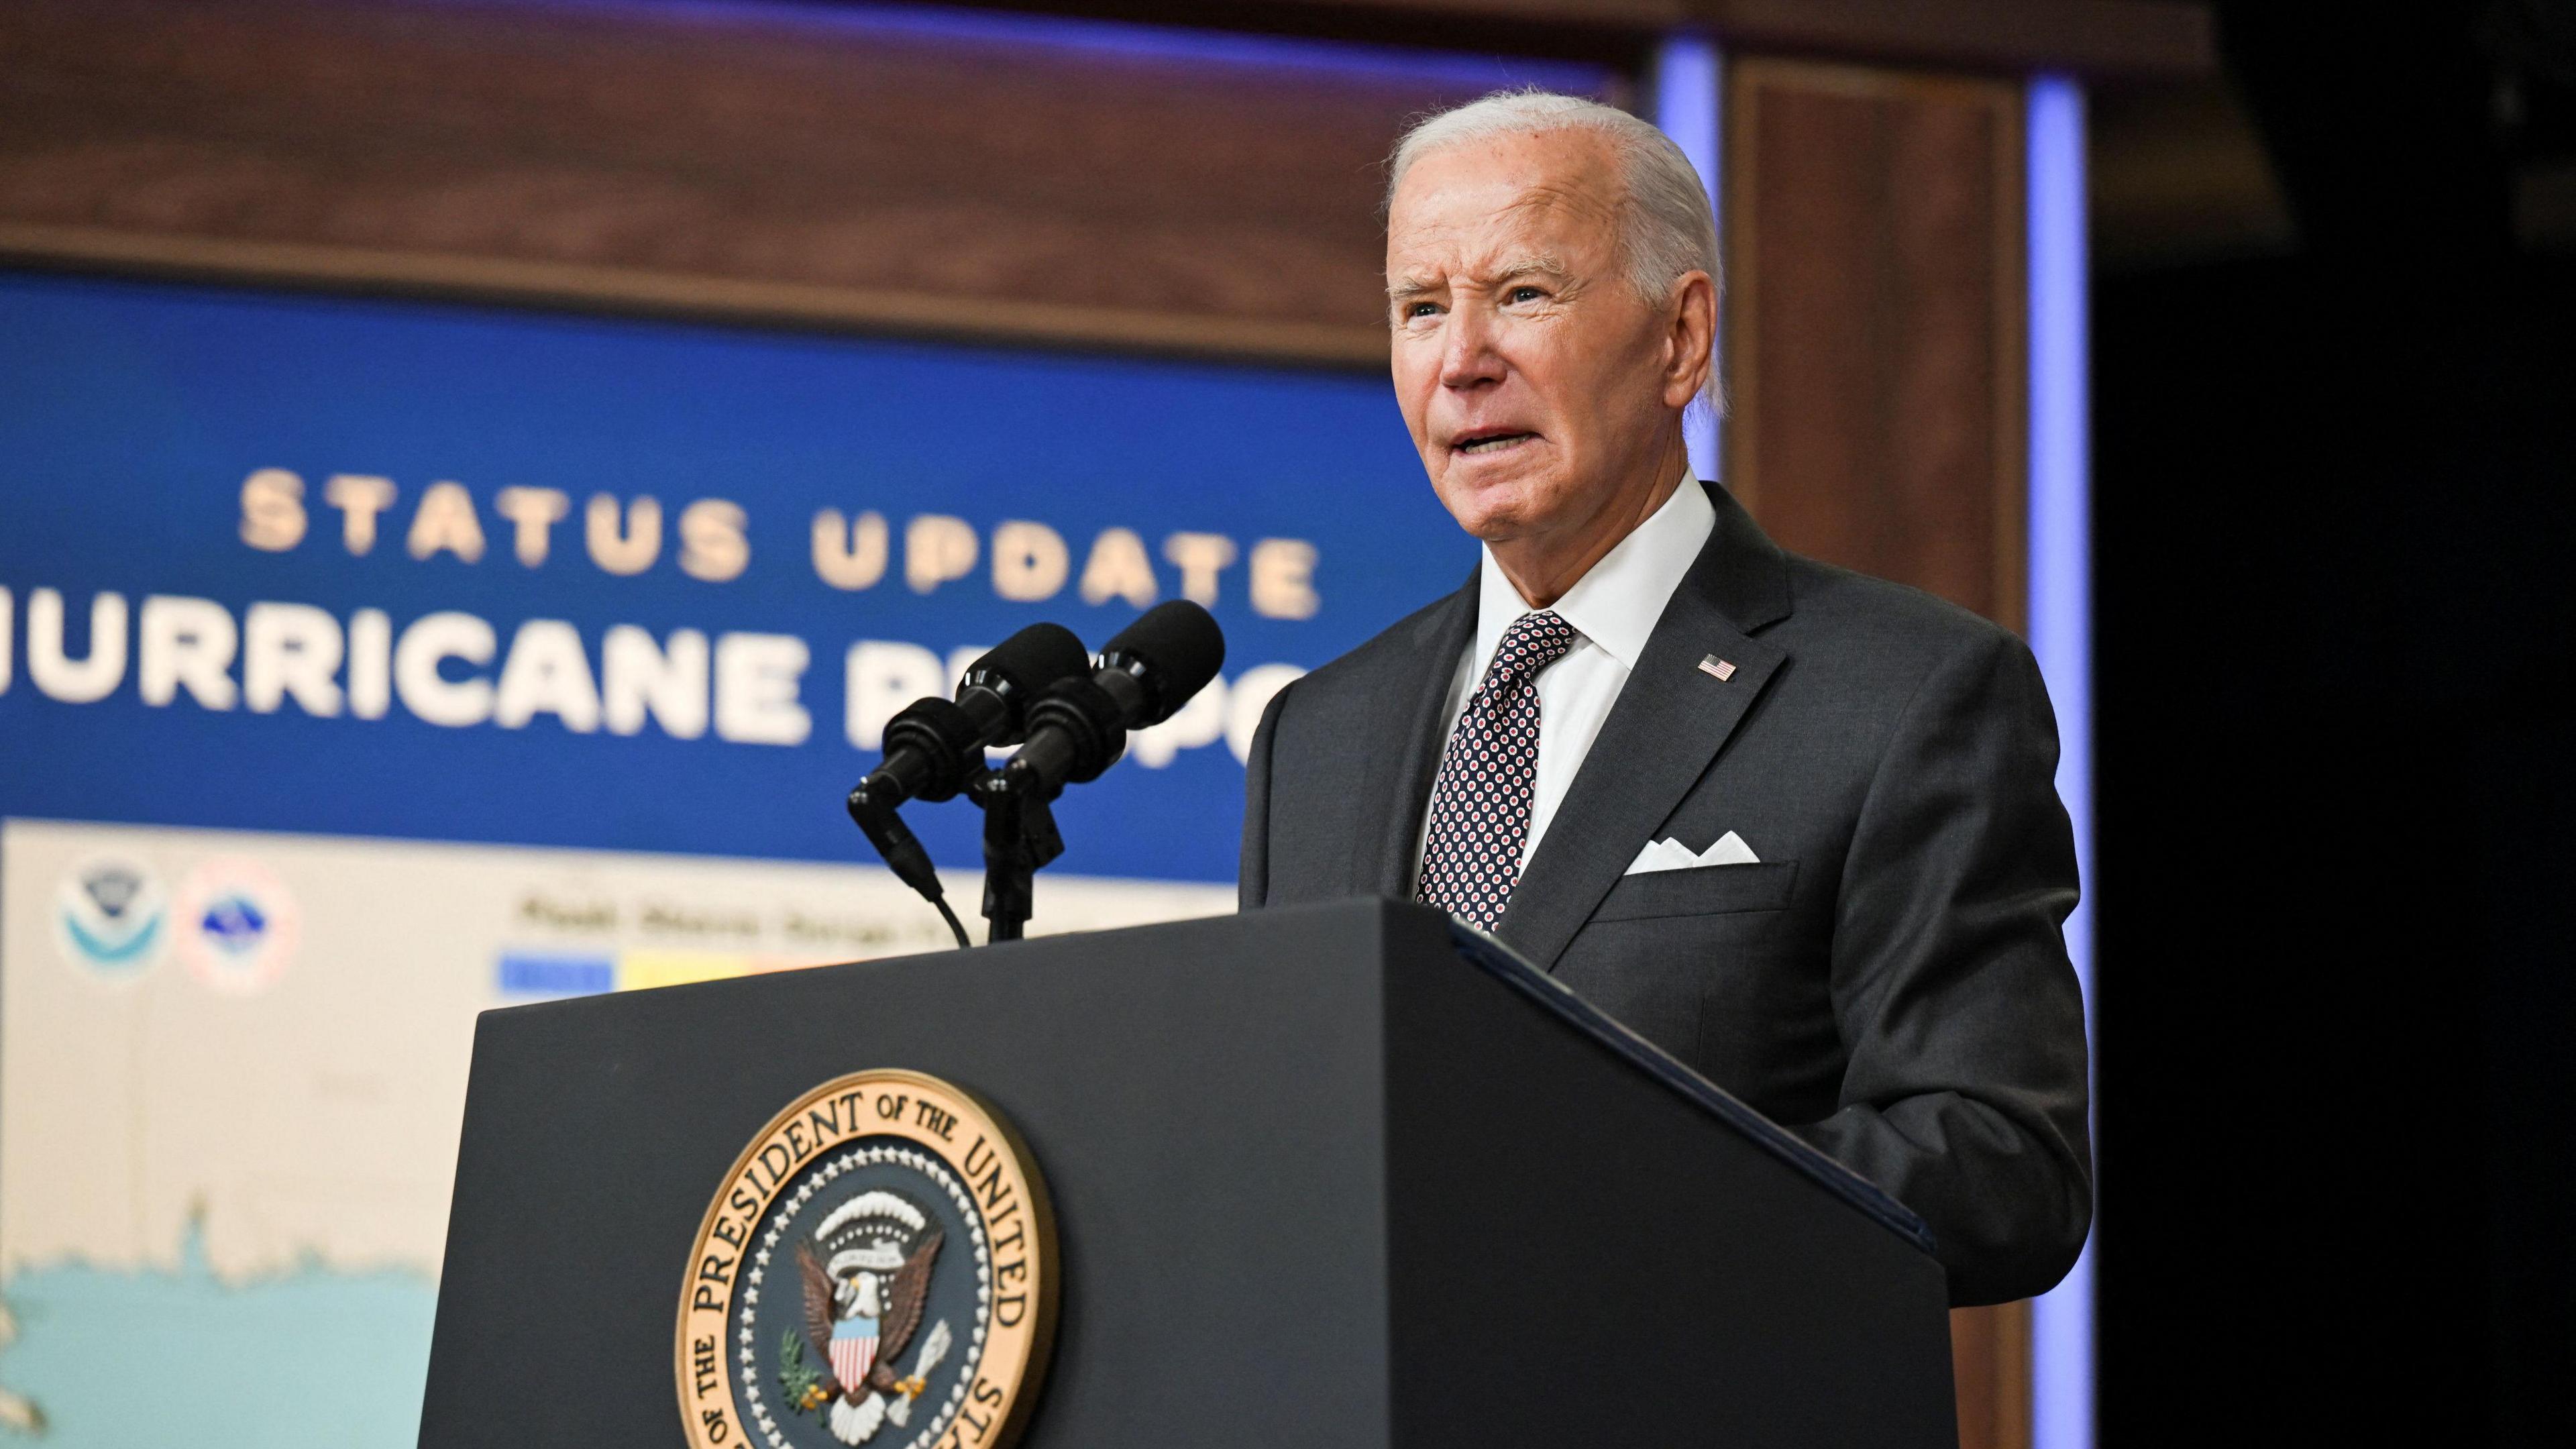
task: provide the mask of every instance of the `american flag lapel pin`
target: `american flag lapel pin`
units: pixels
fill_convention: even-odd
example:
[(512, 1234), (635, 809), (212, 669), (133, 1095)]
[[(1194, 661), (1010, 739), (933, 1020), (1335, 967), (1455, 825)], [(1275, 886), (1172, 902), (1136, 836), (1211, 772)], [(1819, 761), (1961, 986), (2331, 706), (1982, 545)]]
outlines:
[(1731, 680), (1738, 667), (1733, 663), (1709, 654), (1696, 666), (1699, 670), (1722, 682)]

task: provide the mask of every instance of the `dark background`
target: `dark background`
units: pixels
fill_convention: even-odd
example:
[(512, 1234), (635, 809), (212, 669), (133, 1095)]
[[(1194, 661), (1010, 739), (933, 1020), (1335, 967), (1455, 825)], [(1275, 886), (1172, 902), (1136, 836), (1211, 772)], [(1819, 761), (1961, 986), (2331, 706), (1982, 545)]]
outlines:
[(2289, 244), (2106, 271), (2096, 296), (2102, 1079), (2101, 1441), (2105, 1446), (2281, 1442), (2576, 1443), (2576, 1172), (2576, 981), (2570, 971), (2576, 780), (2559, 702), (2569, 655), (2571, 482), (2576, 482), (2576, 263), (2560, 213), (2576, 145), (2576, 23), (2561, 4), (2220, 7), (2229, 83), (2258, 136), (2293, 229)]

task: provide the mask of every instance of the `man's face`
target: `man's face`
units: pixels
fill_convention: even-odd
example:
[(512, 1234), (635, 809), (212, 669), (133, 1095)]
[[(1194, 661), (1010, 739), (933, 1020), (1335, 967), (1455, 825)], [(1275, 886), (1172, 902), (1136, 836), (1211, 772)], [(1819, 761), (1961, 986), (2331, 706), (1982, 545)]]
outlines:
[(1664, 308), (1647, 306), (1628, 282), (1618, 241), (1619, 180), (1608, 143), (1579, 130), (1460, 143), (1420, 157), (1406, 173), (1389, 209), (1388, 256), (1394, 385), (1409, 429), (1437, 494), (1464, 529), (1490, 544), (1583, 527), (1620, 497), (1620, 486), (1654, 465), (1657, 440), (1690, 391), (1669, 382), (1671, 343)]

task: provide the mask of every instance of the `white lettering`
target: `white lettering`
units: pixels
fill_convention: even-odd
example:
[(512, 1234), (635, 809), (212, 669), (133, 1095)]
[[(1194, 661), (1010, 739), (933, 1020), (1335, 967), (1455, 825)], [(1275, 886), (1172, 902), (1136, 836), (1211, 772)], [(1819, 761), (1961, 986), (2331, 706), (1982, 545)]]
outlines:
[(481, 618), (461, 612), (445, 611), (423, 616), (404, 630), (393, 654), (393, 679), (405, 708), (425, 722), (457, 729), (478, 724), (490, 717), (493, 707), (493, 685), (479, 676), (451, 682), (441, 674), (441, 661), (452, 658), (474, 666), (489, 665), (498, 644), (492, 626)]
[(730, 633), (717, 640), (714, 663), (714, 723), (717, 736), (728, 741), (792, 746), (802, 744), (811, 732), (810, 716), (800, 703), (801, 677), (811, 659), (807, 644), (795, 636), (754, 633)]
[(514, 524), (514, 548), (516, 556), (523, 565), (534, 568), (543, 564), (550, 552), (552, 526), (569, 514), (569, 496), (556, 489), (514, 486), (501, 489), (495, 497), (496, 511)]
[(390, 658), (393, 639), (389, 617), (382, 610), (360, 609), (351, 616), (347, 633), (348, 705), (351, 714), (362, 720), (382, 719), (389, 712), (391, 700)]
[(588, 733), (597, 729), (602, 705), (580, 636), (572, 624), (557, 620), (536, 619), (524, 622), (516, 632), (497, 687), (492, 713), (493, 723), (503, 728), (523, 728), (538, 713), (554, 713), (569, 732)]
[(478, 562), (485, 550), (486, 541), (470, 495), (459, 483), (444, 481), (434, 483), (422, 497), (408, 535), (407, 550), (414, 559), (425, 560), (441, 550), (451, 552), (467, 564)]
[(137, 680), (139, 697), (145, 705), (160, 707), (170, 704), (183, 683), (200, 706), (210, 710), (230, 710), (237, 702), (237, 688), (228, 673), (240, 640), (231, 614), (215, 601), (199, 598), (156, 595), (146, 598), (140, 615)]
[(299, 475), (281, 468), (261, 468), (250, 473), (242, 486), (240, 536), (250, 546), (267, 551), (286, 551), (298, 546), (308, 529), (308, 518), (302, 503), (304, 484)]
[(1082, 574), (1079, 593), (1086, 603), (1098, 605), (1114, 597), (1122, 598), (1140, 610), (1157, 602), (1158, 590), (1144, 543), (1133, 530), (1110, 527), (1096, 537)]
[(850, 591), (868, 589), (882, 579), (888, 559), (888, 528), (883, 516), (871, 510), (846, 523), (840, 511), (826, 508), (816, 513), (811, 530), (812, 563), (818, 578), (833, 588)]
[(907, 585), (917, 593), (928, 594), (944, 582), (964, 578), (973, 568), (979, 548), (976, 533), (963, 519), (945, 515), (917, 515), (907, 524), (905, 569)]
[(344, 545), (352, 555), (363, 556), (371, 550), (377, 535), (377, 516), (392, 505), (397, 495), (396, 486), (388, 479), (374, 476), (340, 474), (326, 480), (325, 502), (343, 512)]
[(604, 638), (602, 668), (602, 706), (606, 728), (615, 735), (635, 735), (643, 729), (648, 710), (666, 734), (679, 739), (698, 739), (707, 729), (709, 710), (709, 648), (706, 636), (697, 630), (675, 630), (666, 649), (641, 627), (621, 624), (611, 627)]
[(894, 641), (862, 640), (850, 647), (845, 660), (845, 734), (852, 747), (873, 752), (882, 748), (884, 728), (894, 715), (917, 698), (948, 692), (951, 675), (937, 654), (919, 645)]
[(343, 654), (343, 633), (337, 620), (326, 610), (300, 603), (257, 602), (246, 613), (243, 632), (243, 698), (248, 709), (260, 713), (275, 712), (290, 694), (305, 714), (332, 718), (343, 710), (343, 694), (335, 679)]
[(64, 613), (62, 596), (54, 589), (40, 588), (30, 591), (27, 620), (26, 663), (31, 682), (48, 697), (67, 703), (90, 703), (112, 694), (122, 681), (127, 660), (126, 635), (128, 616), (126, 600), (118, 593), (104, 591), (94, 596), (89, 625), (89, 653), (83, 661), (70, 661), (64, 653)]
[(1320, 609), (1320, 601), (1312, 586), (1312, 575), (1319, 555), (1313, 544), (1297, 539), (1272, 538), (1257, 542), (1250, 556), (1249, 596), (1254, 611), (1265, 617), (1300, 620), (1313, 617)]
[(1218, 534), (1179, 532), (1168, 536), (1164, 550), (1165, 558), (1182, 571), (1182, 595), (1208, 608), (1214, 608), (1219, 600), (1218, 577), (1222, 570), (1234, 562), (1237, 555), (1236, 547), (1230, 538)]
[(643, 573), (657, 560), (661, 539), (661, 512), (657, 499), (639, 495), (625, 510), (622, 531), (617, 499), (603, 492), (590, 499), (586, 512), (586, 544), (591, 558), (604, 571), (622, 576)]
[(740, 576), (749, 565), (750, 549), (747, 538), (747, 514), (739, 505), (722, 499), (701, 499), (689, 505), (680, 515), (677, 528), (683, 544), (679, 565), (685, 574), (710, 582), (725, 582)]
[(995, 592), (1007, 601), (1034, 602), (1050, 598), (1062, 588), (1070, 572), (1069, 551), (1060, 533), (1043, 523), (1017, 520), (1002, 522), (994, 531), (991, 565)]

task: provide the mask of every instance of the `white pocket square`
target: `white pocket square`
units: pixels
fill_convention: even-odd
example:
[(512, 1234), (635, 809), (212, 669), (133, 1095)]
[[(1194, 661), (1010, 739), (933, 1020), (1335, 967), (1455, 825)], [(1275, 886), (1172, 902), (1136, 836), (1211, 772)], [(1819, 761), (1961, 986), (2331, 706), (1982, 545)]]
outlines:
[(1736, 832), (1729, 830), (1704, 852), (1695, 853), (1672, 837), (1654, 841), (1643, 848), (1624, 874), (1629, 875), (1706, 866), (1759, 863), (1759, 857)]

